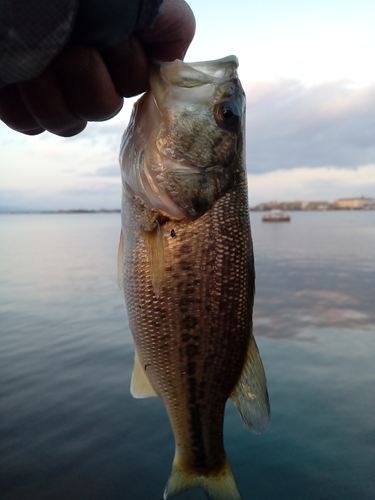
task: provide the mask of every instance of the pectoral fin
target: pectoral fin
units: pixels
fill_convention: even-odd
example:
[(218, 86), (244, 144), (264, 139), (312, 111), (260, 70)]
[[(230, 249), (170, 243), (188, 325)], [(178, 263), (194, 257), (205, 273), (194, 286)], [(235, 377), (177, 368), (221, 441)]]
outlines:
[(150, 268), (151, 280), (156, 298), (158, 298), (161, 292), (163, 281), (165, 267), (164, 256), (163, 234), (158, 221), (156, 221), (156, 227), (151, 231), (144, 230), (145, 238)]
[(120, 237), (118, 250), (117, 263), (117, 283), (119, 288), (122, 289), (123, 285), (122, 284), (123, 264), (124, 254), (124, 238), (122, 229), (121, 228)]
[(235, 406), (246, 426), (255, 433), (259, 433), (265, 430), (269, 424), (270, 414), (270, 408), (265, 373), (258, 349), (253, 335), (251, 335), (246, 359), (242, 373), (231, 395), (231, 398)]
[(144, 368), (141, 364), (138, 356), (137, 351), (135, 351), (134, 364), (131, 381), (131, 386), (130, 391), (133, 397), (138, 399), (157, 396), (148, 379)]

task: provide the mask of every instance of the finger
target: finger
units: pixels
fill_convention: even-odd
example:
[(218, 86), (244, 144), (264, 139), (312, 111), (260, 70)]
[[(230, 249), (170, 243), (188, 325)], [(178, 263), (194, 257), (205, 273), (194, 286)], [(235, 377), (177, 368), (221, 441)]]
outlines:
[(73, 112), (69, 110), (62, 94), (58, 83), (51, 69), (47, 68), (39, 77), (31, 81), (18, 84), (18, 88), (24, 104), (32, 117), (39, 125), (50, 132), (60, 136), (67, 137), (75, 135), (82, 131), (86, 126), (86, 121), (76, 116)]
[(192, 11), (187, 3), (183, 0), (164, 0), (161, 9), (161, 14), (157, 17), (152, 29), (145, 33), (139, 33), (138, 37), (143, 44), (148, 55), (156, 59), (163, 61), (172, 61), (175, 59), (183, 59), (195, 33), (195, 19)]
[(87, 121), (100, 121), (108, 119), (117, 114), (122, 108), (123, 100), (121, 96), (117, 93), (102, 57), (96, 49), (81, 47), (65, 49), (56, 59), (54, 66), (57, 75), (68, 107), (78, 116)]
[(139, 94), (147, 90), (149, 86), (148, 79), (148, 60), (143, 48), (139, 40), (131, 36), (115, 47), (101, 51), (104, 60), (116, 89), (119, 94), (125, 97), (131, 97)]
[(16, 131), (29, 135), (36, 135), (45, 131), (30, 114), (23, 102), (18, 89), (16, 85), (11, 85), (4, 88), (0, 89), (0, 118), (7, 126)]

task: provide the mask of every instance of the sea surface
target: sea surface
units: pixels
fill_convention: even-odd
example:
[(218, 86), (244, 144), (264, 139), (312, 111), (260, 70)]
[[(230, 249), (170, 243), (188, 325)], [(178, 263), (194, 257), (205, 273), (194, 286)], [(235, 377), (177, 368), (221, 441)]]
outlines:
[[(130, 396), (129, 387), (133, 361), (133, 347), (123, 297), (116, 284), (116, 261), (120, 222), (120, 214), (1, 214), (0, 222), (0, 500), (160, 500), (170, 471), (174, 449), (172, 432), (162, 403), (156, 398), (137, 401)], [(256, 265), (255, 334), (267, 374), (272, 410), (271, 425), (264, 434), (255, 435), (246, 430), (230, 401), (227, 406), (225, 425), (226, 450), (244, 500), (375, 500), (375, 212), (291, 212), (291, 223), (262, 223), (260, 213), (251, 213)], [(198, 489), (180, 494), (181, 500), (204, 500), (204, 493)]]

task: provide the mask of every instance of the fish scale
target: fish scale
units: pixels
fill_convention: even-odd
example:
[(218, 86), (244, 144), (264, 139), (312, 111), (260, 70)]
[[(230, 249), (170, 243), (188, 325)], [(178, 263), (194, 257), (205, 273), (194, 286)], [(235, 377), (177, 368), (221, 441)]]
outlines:
[[(154, 179), (152, 170), (159, 167), (160, 157), (146, 149), (154, 142), (168, 152), (179, 150), (173, 144), (173, 132), (181, 143), (181, 136), (201, 127), (199, 121), (184, 128), (183, 121), (187, 116), (185, 110), (179, 119), (174, 116), (172, 137), (163, 122), (158, 136), (153, 130), (147, 136), (142, 118), (144, 110), (157, 114), (147, 94), (140, 101), (124, 138), (122, 154), (123, 180), (123, 256), (119, 259), (130, 327), (135, 341), (136, 352), (131, 391), (137, 397), (157, 395), (163, 399), (175, 437), (175, 455), (172, 472), (165, 491), (165, 499), (191, 486), (202, 486), (212, 500), (234, 500), (240, 498), (225, 452), (223, 442), (223, 423), (226, 400), (231, 397), (247, 426), (258, 432), (267, 426), (269, 415), (268, 396), (263, 368), (252, 333), (252, 313), (255, 277), (247, 195), (247, 184), (244, 158), (243, 129), (223, 133), (225, 147), (218, 149), (218, 130), (213, 118), (208, 122), (208, 113), (203, 114), (204, 126), (215, 133), (212, 143), (206, 142), (213, 152), (202, 156), (219, 162), (202, 174), (202, 169), (192, 169), (193, 174), (173, 158), (172, 167), (168, 170), (165, 165)], [(171, 197), (166, 206), (173, 209), (173, 203), (179, 204), (178, 191), (182, 191), (181, 204), (187, 215), (177, 217), (160, 208), (163, 195), (168, 191)], [(231, 74), (229, 87), (224, 87), (226, 99), (243, 102), (239, 83)], [(137, 173), (148, 165), (144, 158), (149, 158), (150, 170), (141, 175), (143, 180), (140, 184), (131, 169)], [(156, 193), (148, 191), (148, 180), (152, 189), (157, 189), (156, 181), (163, 187)], [(139, 156), (141, 136), (147, 152)], [(158, 98), (156, 84), (151, 81), (154, 100)], [(229, 69), (233, 61), (223, 60)], [(195, 65), (192, 72), (193, 78), (202, 78), (194, 73)], [(195, 157), (190, 150), (189, 162)], [(215, 168), (220, 173), (214, 178)], [(155, 114), (151, 122), (157, 123)], [(136, 157), (142, 159), (134, 165)], [(191, 143), (189, 136), (184, 143)]]
[[(199, 402), (211, 397), (221, 401), (221, 406), (218, 425), (222, 427), (224, 405), (241, 372), (249, 336), (248, 318), (251, 305), (244, 303), (244, 296), (250, 297), (252, 284), (246, 274), (242, 272), (244, 255), (251, 259), (249, 239), (240, 233), (242, 224), (237, 210), (231, 210), (232, 199), (238, 204), (236, 193), (231, 193), (217, 202), (211, 211), (195, 221), (168, 222), (162, 226), (166, 268), (162, 292), (157, 300), (154, 294), (149, 271), (148, 255), (140, 233), (138, 241), (134, 242), (136, 252), (130, 252), (130, 261), (126, 264), (127, 272), (126, 301), (132, 303), (129, 313), (129, 321), (142, 363), (146, 368), (148, 378), (158, 394), (163, 394), (172, 423), (178, 428), (188, 428), (192, 418), (191, 412)], [(175, 398), (180, 399), (181, 390), (186, 391), (192, 403), (181, 408), (183, 403), (179, 403), (180, 412), (174, 409)], [(222, 434), (218, 443), (207, 447), (213, 455), (219, 450), (222, 454)], [(200, 353), (205, 361), (210, 364), (208, 371), (196, 364)], [(228, 364), (228, 357), (233, 358), (233, 363), (229, 360), (233, 373), (223, 372), (222, 363)], [(191, 379), (195, 380), (202, 397), (192, 393)], [(166, 365), (172, 374), (167, 385), (163, 385)], [(235, 238), (228, 228), (233, 224), (239, 231)], [(234, 288), (244, 290), (244, 295), (233, 293)], [(144, 303), (148, 303), (147, 316), (142, 307)], [(189, 447), (189, 443), (180, 443), (181, 449)], [(207, 325), (211, 325), (209, 333), (202, 335), (207, 329)], [(220, 223), (225, 213), (226, 225)], [(170, 234), (173, 228), (176, 235), (173, 239)], [(231, 269), (231, 273), (226, 275), (225, 269)], [(206, 425), (212, 426), (211, 417)], [(193, 433), (200, 432), (195, 427)], [(229, 215), (234, 212), (233, 220)]]

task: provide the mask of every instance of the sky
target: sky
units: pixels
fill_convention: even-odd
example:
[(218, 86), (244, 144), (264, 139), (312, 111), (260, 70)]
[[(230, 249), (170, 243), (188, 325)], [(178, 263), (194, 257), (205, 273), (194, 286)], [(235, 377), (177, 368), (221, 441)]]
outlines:
[[(247, 164), (250, 206), (266, 201), (284, 201), (307, 200), (333, 201), (339, 197), (375, 196), (375, 2), (371, 0), (314, 0), (187, 0), (196, 17), (197, 27), (196, 36), (186, 56), (186, 61), (211, 60), (234, 54), (240, 59), (239, 73), (247, 98)], [(126, 100), (122, 111), (110, 121), (89, 124), (84, 132), (72, 138), (60, 138), (46, 132), (38, 136), (29, 137), (10, 130), (0, 121), (0, 209), (56, 210), (77, 208), (94, 209), (120, 207), (121, 185), (118, 161), (118, 153), (121, 137), (129, 119), (134, 99)]]

